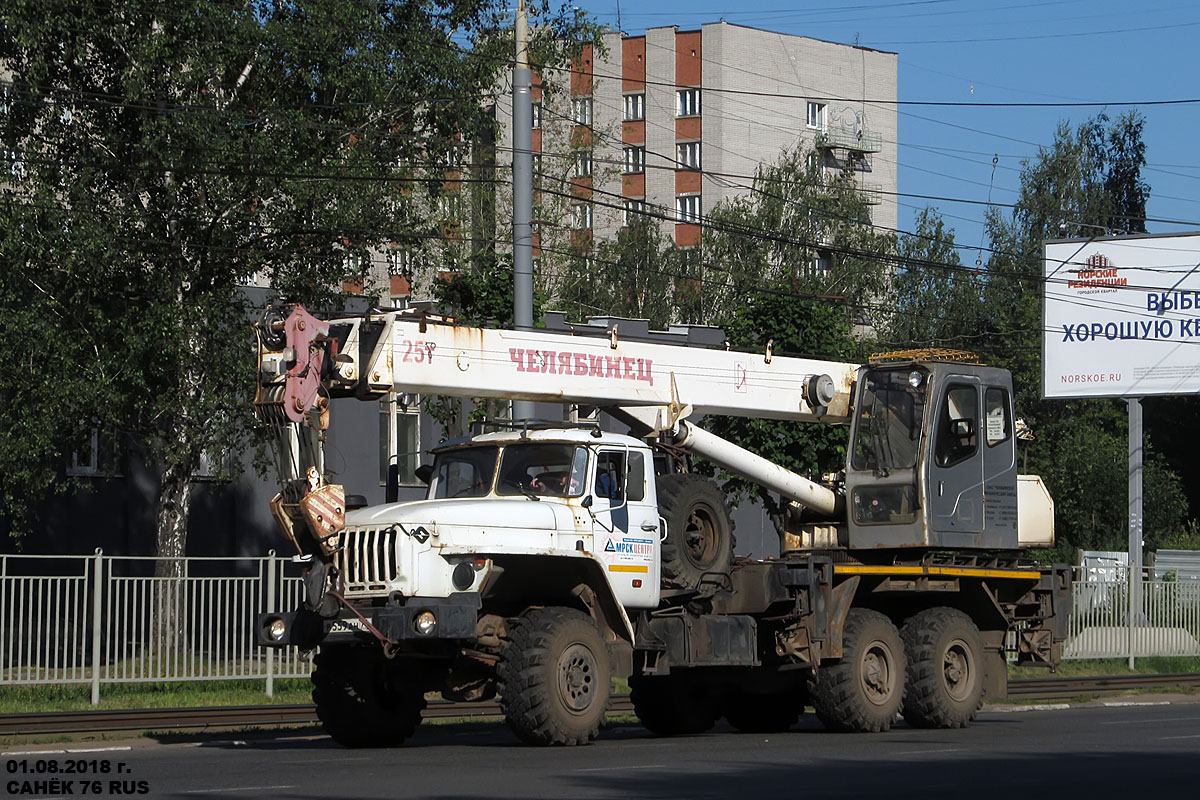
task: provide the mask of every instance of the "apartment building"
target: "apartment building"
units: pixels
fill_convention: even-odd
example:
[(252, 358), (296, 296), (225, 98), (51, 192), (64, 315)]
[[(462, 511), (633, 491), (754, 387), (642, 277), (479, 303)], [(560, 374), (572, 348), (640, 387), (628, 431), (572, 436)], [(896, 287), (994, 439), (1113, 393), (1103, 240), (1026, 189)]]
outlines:
[[(813, 148), (825, 171), (851, 170), (871, 204), (875, 224), (896, 227), (897, 149), (897, 54), (719, 22), (690, 31), (672, 27), (650, 28), (641, 36), (606, 33), (603, 57), (588, 46), (569, 76), (542, 76), (542, 84), (558, 91), (544, 98), (535, 86), (535, 168), (543, 172), (543, 186), (570, 186), (556, 195), (571, 208), (563, 217), (577, 243), (592, 237), (612, 237), (633, 213), (648, 212), (672, 225), (676, 244), (687, 247), (698, 242), (704, 216), (720, 202), (748, 193), (757, 166), (776, 161), (785, 150)], [(501, 101), (496, 111), (503, 126), (511, 121), (511, 106)], [(506, 148), (512, 139), (505, 129), (499, 142)], [(556, 167), (564, 177), (560, 183), (553, 177)]]

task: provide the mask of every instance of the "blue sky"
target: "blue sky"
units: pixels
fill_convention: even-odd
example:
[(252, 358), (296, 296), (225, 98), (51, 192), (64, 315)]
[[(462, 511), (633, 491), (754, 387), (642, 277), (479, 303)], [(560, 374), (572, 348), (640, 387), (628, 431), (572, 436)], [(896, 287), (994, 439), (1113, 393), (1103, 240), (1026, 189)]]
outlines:
[[(658, 0), (641, 4), (626, 0), (582, 0), (578, 6), (612, 28), (619, 27), (632, 35), (661, 24), (693, 29), (717, 20), (897, 52), (900, 100), (978, 103), (1106, 103), (1200, 98), (1200, 62), (1195, 45), (1200, 32), (1200, 4), (1192, 0), (1146, 0), (1141, 3), (1111, 0), (877, 0), (769, 0)], [(1076, 124), (1104, 110), (1114, 117), (1130, 106), (1110, 105), (1107, 109), (1059, 107), (994, 108), (901, 106), (899, 121), (899, 192), (958, 199), (973, 203), (900, 197), (899, 228), (911, 230), (914, 213), (927, 204), (935, 205), (955, 230), (959, 245), (980, 246), (985, 202), (1010, 203), (1015, 200), (1022, 159), (1035, 155), (1039, 145), (1049, 145), (1059, 119)], [(1147, 217), (1176, 220), (1184, 224), (1147, 223), (1152, 234), (1200, 229), (1200, 104), (1138, 106), (1145, 118), (1148, 168), (1143, 174), (1153, 189)], [(959, 250), (963, 263), (975, 263), (976, 250)], [(993, 178), (993, 156), (999, 156)]]

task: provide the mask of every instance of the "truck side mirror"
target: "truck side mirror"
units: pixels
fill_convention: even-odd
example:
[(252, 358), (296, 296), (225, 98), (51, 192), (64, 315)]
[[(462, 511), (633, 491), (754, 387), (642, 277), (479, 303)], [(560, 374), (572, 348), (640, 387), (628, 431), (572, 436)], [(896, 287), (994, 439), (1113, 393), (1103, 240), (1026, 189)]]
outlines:
[(951, 431), (952, 435), (958, 438), (963, 439), (967, 438), (973, 435), (974, 431), (974, 427), (973, 420), (966, 418), (951, 421)]
[(422, 464), (415, 469), (414, 472), (415, 477), (423, 483), (429, 485), (431, 479), (433, 474), (433, 467), (429, 464)]
[(399, 468), (397, 463), (393, 462), (388, 464), (385, 491), (385, 501), (388, 503), (393, 503), (398, 501), (399, 479), (398, 481)]
[(593, 504), (593, 496), (589, 494), (590, 495), (585, 496), (580, 503), (581, 507), (586, 509), (590, 509)]

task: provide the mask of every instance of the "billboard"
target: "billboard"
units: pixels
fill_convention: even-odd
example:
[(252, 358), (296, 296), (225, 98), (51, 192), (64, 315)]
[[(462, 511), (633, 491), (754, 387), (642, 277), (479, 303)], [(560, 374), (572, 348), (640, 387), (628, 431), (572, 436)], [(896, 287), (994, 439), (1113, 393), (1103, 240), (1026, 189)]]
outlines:
[(1043, 345), (1042, 396), (1049, 398), (1101, 397), (1132, 397), (1200, 392), (1200, 231), (1183, 234), (1126, 236), (1098, 239), (1049, 241), (1044, 244)]

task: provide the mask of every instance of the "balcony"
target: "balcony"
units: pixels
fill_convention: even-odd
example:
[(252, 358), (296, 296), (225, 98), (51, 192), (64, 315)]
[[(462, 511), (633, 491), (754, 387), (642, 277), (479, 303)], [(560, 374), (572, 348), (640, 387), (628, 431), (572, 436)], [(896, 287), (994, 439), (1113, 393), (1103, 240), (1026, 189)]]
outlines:
[(879, 153), (882, 147), (882, 138), (881, 134), (860, 129), (835, 128), (817, 132), (816, 137), (816, 148), (827, 150), (842, 150), (863, 153)]

